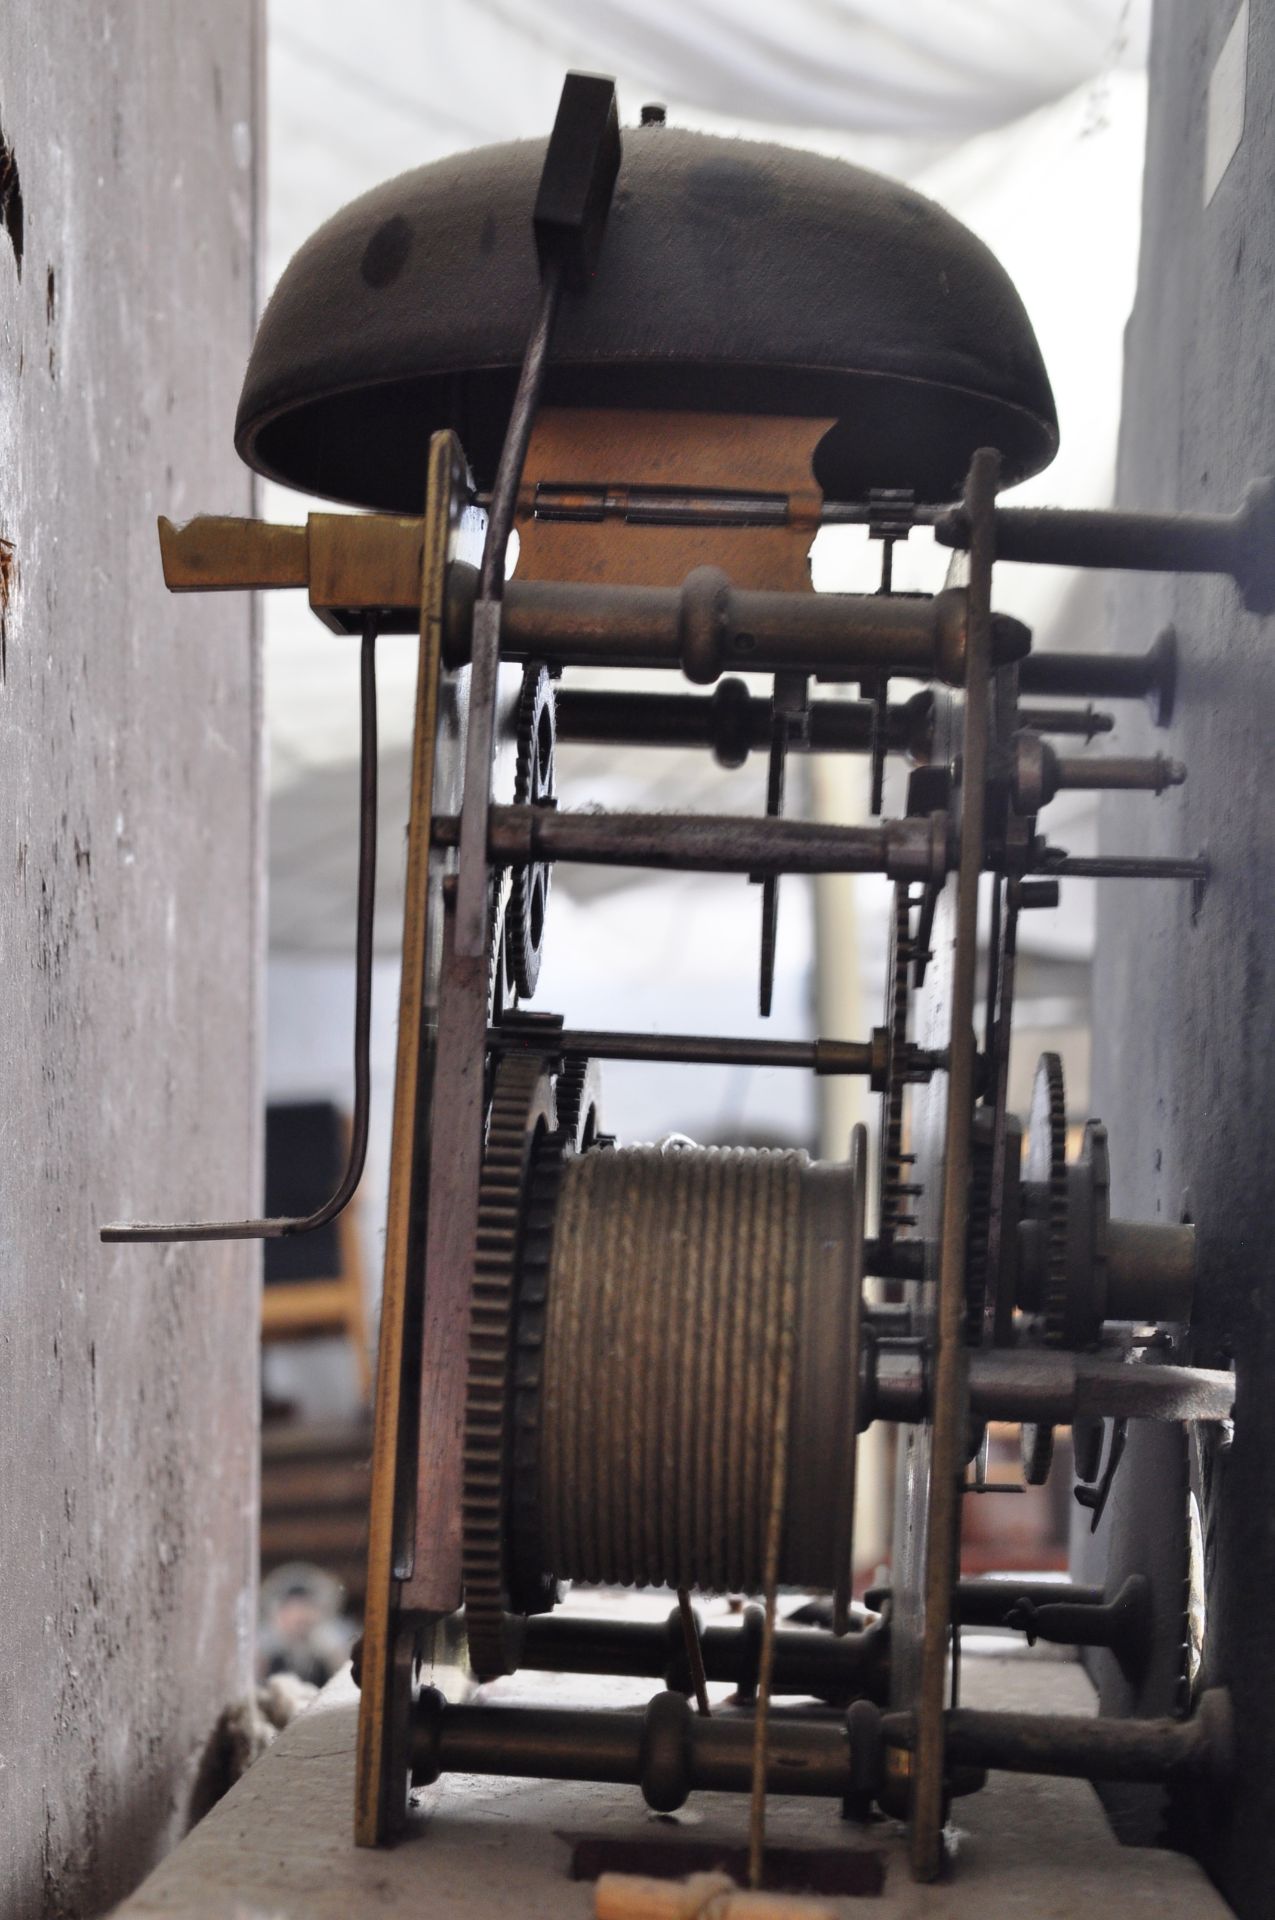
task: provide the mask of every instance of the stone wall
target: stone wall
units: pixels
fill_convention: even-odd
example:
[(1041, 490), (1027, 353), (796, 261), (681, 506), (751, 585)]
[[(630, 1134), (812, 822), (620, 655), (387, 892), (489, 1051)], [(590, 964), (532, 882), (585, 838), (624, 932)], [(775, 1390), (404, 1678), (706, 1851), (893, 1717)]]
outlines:
[(234, 404), (253, 322), (256, 240), (254, 132), (260, 48), (256, 0), (177, 9), (148, 0), (21, 0), (0, 10), (0, 1354), (0, 1910), (8, 1920), (96, 1913), (126, 1891), (182, 1831), (211, 1781), (218, 1716), (250, 1681), (255, 1553), (258, 1267), (252, 1248), (103, 1248), (96, 1229), (110, 1218), (214, 1215), (251, 1208), (259, 1193), (260, 788), (258, 663), (253, 608), (242, 598), (170, 600), (161, 585), (155, 515), (250, 510), (251, 487), (230, 446)]

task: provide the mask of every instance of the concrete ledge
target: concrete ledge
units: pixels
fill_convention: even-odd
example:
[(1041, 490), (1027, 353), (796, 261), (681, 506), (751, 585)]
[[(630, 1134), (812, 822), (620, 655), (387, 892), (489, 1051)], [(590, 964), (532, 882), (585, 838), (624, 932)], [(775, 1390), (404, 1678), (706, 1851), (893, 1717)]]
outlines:
[[(381, 1853), (356, 1850), (351, 1839), (356, 1690), (346, 1674), (337, 1678), (118, 1912), (119, 1920), (345, 1920), (354, 1915), (411, 1916), (411, 1920), (579, 1920), (592, 1913), (592, 1885), (569, 1879), (570, 1842), (582, 1837), (639, 1838), (657, 1823), (632, 1788), (450, 1776), (424, 1794), (412, 1832), (397, 1848)], [(838, 1901), (839, 1911), (886, 1920), (1092, 1920), (1108, 1913), (1159, 1920), (1223, 1920), (1229, 1910), (1193, 1863), (1170, 1852), (1123, 1849), (1113, 1838), (1093, 1791), (1083, 1782), (999, 1776), (982, 1793), (957, 1803), (956, 1871), (948, 1884), (923, 1889), (910, 1882), (900, 1831), (884, 1821), (865, 1830), (845, 1826), (831, 1803), (772, 1799), (767, 1832), (776, 1845), (868, 1847), (885, 1855), (885, 1889), (879, 1899)], [(963, 1695), (968, 1704), (1077, 1712), (1092, 1708), (1093, 1694), (1079, 1665), (1060, 1659), (977, 1653), (970, 1638), (963, 1663)], [(506, 1682), (487, 1690), (492, 1698), (636, 1705), (653, 1691), (650, 1685), (567, 1678)], [(746, 1832), (746, 1805), (733, 1795), (695, 1796), (678, 1817), (657, 1822), (662, 1833), (738, 1842)]]

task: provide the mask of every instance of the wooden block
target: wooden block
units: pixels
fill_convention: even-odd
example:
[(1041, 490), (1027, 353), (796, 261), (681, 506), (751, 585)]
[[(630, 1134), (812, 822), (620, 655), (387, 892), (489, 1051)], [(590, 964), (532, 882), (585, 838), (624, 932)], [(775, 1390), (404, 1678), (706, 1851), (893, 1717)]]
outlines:
[(701, 1874), (679, 1881), (611, 1873), (600, 1876), (595, 1891), (595, 1920), (837, 1920), (836, 1909), (823, 1900), (765, 1892), (742, 1892), (726, 1874)]

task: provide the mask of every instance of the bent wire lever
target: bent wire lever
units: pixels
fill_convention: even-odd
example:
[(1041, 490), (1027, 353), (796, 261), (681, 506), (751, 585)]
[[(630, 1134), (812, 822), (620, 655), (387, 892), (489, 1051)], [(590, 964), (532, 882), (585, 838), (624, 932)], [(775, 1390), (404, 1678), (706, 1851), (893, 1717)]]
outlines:
[(370, 614), (364, 624), (360, 661), (360, 809), (356, 928), (356, 972), (354, 1042), (354, 1110), (347, 1164), (336, 1191), (321, 1207), (306, 1216), (179, 1224), (133, 1222), (109, 1224), (99, 1231), (102, 1242), (184, 1242), (274, 1239), (314, 1231), (330, 1222), (345, 1209), (357, 1190), (365, 1165), (370, 1119), (370, 1029), (377, 838), (378, 749), (375, 648), (378, 621)]

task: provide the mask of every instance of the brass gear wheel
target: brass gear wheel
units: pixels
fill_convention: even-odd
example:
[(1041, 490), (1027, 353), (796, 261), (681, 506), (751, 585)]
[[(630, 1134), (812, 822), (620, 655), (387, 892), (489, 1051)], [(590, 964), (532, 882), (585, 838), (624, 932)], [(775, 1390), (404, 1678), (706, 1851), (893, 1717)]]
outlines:
[(911, 967), (917, 950), (911, 936), (911, 911), (908, 885), (899, 882), (895, 889), (890, 960), (887, 981), (886, 1025), (888, 1052), (885, 1088), (882, 1097), (878, 1234), (881, 1246), (888, 1249), (900, 1232), (913, 1224), (908, 1202), (915, 1198), (918, 1188), (904, 1177), (912, 1159), (903, 1152), (904, 1099), (907, 1082), (908, 1033)]
[[(517, 716), (517, 756), (514, 797), (515, 805), (550, 805), (554, 801), (556, 732), (554, 686), (549, 670), (533, 661), (524, 670)], [(534, 994), (540, 971), (552, 867), (550, 862), (533, 861), (512, 869), (505, 923), (505, 941), (509, 976), (520, 999), (528, 999)]]
[(533, 1150), (519, 1259), (513, 1342), (512, 1445), (507, 1538), (510, 1606), (514, 1612), (528, 1614), (551, 1610), (558, 1596), (558, 1586), (545, 1571), (538, 1504), (532, 1495), (538, 1484), (540, 1453), (540, 1414), (547, 1279), (562, 1171), (569, 1156), (569, 1131), (562, 1126), (540, 1138)]
[[(1044, 1194), (1044, 1243), (1040, 1309), (1044, 1319), (1046, 1344), (1056, 1347), (1065, 1344), (1068, 1321), (1069, 1226), (1065, 1087), (1061, 1057), (1048, 1051), (1038, 1060), (1027, 1132), (1023, 1177)], [(1048, 1479), (1053, 1459), (1053, 1428), (1048, 1424), (1024, 1422), (1019, 1430), (1024, 1477), (1029, 1485), (1044, 1485)]]
[(517, 1265), (524, 1230), (528, 1176), (537, 1145), (557, 1129), (549, 1060), (535, 1052), (507, 1054), (496, 1070), (479, 1192), (474, 1283), (471, 1312), (464, 1449), (462, 1558), (467, 1632), (471, 1662), (480, 1681), (511, 1671), (502, 1620), (509, 1600), (506, 1552), (506, 1495), (511, 1434), (512, 1351)]
[(509, 1009), (514, 996), (507, 973), (505, 931), (509, 878), (506, 872), (497, 869), (493, 874), (490, 890), (490, 925), (488, 955), (488, 992), (487, 999), (488, 1027), (497, 1027)]
[(1045, 1254), (1041, 1303), (1047, 1344), (1058, 1346), (1065, 1342), (1068, 1319), (1068, 1184), (1066, 1154), (1066, 1104), (1062, 1062), (1058, 1053), (1042, 1053), (1036, 1070), (1026, 1143), (1024, 1179), (1046, 1191)]
[(613, 1137), (600, 1133), (599, 1126), (601, 1084), (598, 1063), (586, 1055), (574, 1054), (565, 1056), (556, 1083), (556, 1100), (559, 1127), (570, 1151), (583, 1152), (593, 1147), (614, 1144)]
[(556, 1130), (541, 1137), (533, 1147), (519, 1257), (513, 1338), (514, 1356), (512, 1471), (508, 1536), (510, 1602), (516, 1612), (531, 1613), (549, 1610), (557, 1599), (557, 1584), (546, 1574), (538, 1502), (542, 1368), (548, 1273), (560, 1183), (566, 1161), (577, 1154), (614, 1145), (613, 1138), (599, 1131), (600, 1078), (597, 1063), (584, 1054), (565, 1055), (555, 1083)]

